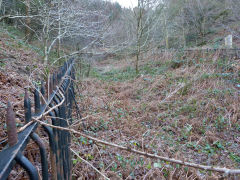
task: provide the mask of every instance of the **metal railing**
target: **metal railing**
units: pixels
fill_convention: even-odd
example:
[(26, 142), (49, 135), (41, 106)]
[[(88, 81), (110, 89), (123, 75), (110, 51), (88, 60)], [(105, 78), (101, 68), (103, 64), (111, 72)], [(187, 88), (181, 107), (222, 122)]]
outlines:
[[(6, 120), (8, 139), (8, 144), (6, 148), (0, 152), (0, 180), (4, 180), (7, 179), (11, 171), (16, 163), (25, 169), (31, 179), (35, 180), (39, 179), (38, 172), (35, 166), (23, 155), (23, 152), (31, 138), (36, 143), (39, 148), (41, 159), (42, 180), (52, 179), (65, 180), (71, 179), (72, 169), (70, 146), (71, 142), (71, 137), (68, 131), (52, 128), (48, 126), (42, 125), (43, 128), (48, 135), (50, 150), (50, 167), (47, 159), (48, 154), (44, 143), (40, 137), (35, 132), (39, 124), (35, 119), (44, 120), (42, 116), (47, 113), (51, 118), (52, 126), (68, 127), (72, 120), (72, 108), (75, 101), (75, 95), (73, 81), (75, 78), (74, 65), (74, 61), (72, 58), (61, 67), (60, 67), (57, 73), (52, 74), (46, 83), (45, 88), (43, 83), (41, 83), (41, 88), (37, 87), (35, 88), (34, 97), (35, 112), (32, 114), (31, 107), (31, 102), (27, 90), (25, 90), (24, 106), (25, 116), (25, 121), (28, 126), (20, 132), (17, 133), (17, 131), (14, 112), (10, 102), (8, 103)], [(51, 169), (51, 176), (49, 173), (49, 166)]]

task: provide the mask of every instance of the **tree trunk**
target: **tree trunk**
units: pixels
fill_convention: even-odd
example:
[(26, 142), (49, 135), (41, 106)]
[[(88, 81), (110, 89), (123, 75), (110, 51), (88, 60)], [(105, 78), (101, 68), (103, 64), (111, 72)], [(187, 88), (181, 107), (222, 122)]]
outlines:
[(88, 66), (88, 70), (86, 75), (88, 76), (86, 77), (89, 77), (91, 69), (91, 62), (89, 62)]
[(58, 0), (58, 34), (57, 49), (57, 57), (60, 58), (61, 43), (61, 17), (60, 12), (61, 2), (60, 1), (62, 0)]
[(169, 49), (169, 40), (168, 31), (166, 31), (166, 35), (165, 39), (166, 45), (166, 49)]
[(202, 38), (201, 36), (202, 42), (203, 43), (204, 42), (205, 34), (205, 27), (206, 19), (204, 16), (203, 21), (201, 25), (202, 33), (201, 32)]
[(138, 0), (138, 10), (139, 12), (137, 18), (137, 48), (136, 59), (135, 66), (136, 74), (140, 73), (139, 72), (139, 58), (141, 51), (141, 44), (140, 40), (141, 42), (142, 32), (142, 17), (143, 9), (142, 5), (143, 7), (143, 2), (142, 0)]
[(182, 33), (183, 39), (183, 46), (185, 49), (186, 45), (186, 42), (185, 29), (183, 25), (183, 35)]
[(45, 23), (45, 28), (43, 29), (44, 39), (44, 65), (47, 65), (49, 60), (49, 49), (48, 45), (49, 35), (49, 28), (50, 24), (49, 19), (49, 14), (47, 14), (47, 17), (45, 22), (46, 24)]
[(2, 0), (0, 0), (0, 12), (1, 10), (2, 4)]
[(61, 42), (60, 37), (57, 42), (57, 57), (60, 58), (60, 54), (61, 46)]
[(80, 58), (80, 77), (83, 77), (82, 68), (82, 58)]
[[(29, 39), (30, 41), (30, 29), (31, 19), (28, 17), (26, 19), (26, 20), (25, 24), (26, 22), (25, 30), (25, 36), (28, 42)], [(28, 16), (30, 15), (30, 0), (26, 0), (25, 3), (25, 13), (27, 17)]]
[(136, 59), (136, 65), (135, 66), (136, 74), (139, 74), (139, 52), (137, 52)]
[(48, 49), (46, 44), (45, 43), (44, 50), (44, 65), (47, 65), (48, 63)]
[(185, 25), (184, 12), (183, 8), (181, 11), (182, 12), (181, 17), (182, 15), (182, 33), (183, 43), (183, 47), (186, 48), (186, 38)]
[(164, 18), (165, 32), (165, 37), (166, 49), (169, 49), (169, 36), (168, 32), (167, 23), (166, 15), (164, 12)]

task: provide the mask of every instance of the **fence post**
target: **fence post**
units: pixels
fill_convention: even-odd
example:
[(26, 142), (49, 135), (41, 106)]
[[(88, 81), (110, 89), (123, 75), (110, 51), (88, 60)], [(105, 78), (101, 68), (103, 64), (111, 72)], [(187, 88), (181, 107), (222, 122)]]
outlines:
[(18, 139), (17, 130), (16, 125), (15, 114), (14, 114), (12, 106), (10, 102), (8, 102), (7, 109), (6, 122), (7, 126), (8, 142), (10, 147), (15, 145), (16, 143), (17, 145)]
[[(44, 144), (40, 137), (35, 133), (33, 132), (30, 136), (34, 142), (38, 145), (40, 152), (41, 158), (42, 172), (42, 176), (43, 180), (48, 180), (48, 171), (47, 156), (47, 152)], [(25, 89), (24, 107), (25, 111), (25, 122), (28, 123), (32, 119), (31, 106), (31, 102), (28, 93), (27, 89)], [(34, 94), (35, 108), (35, 112), (36, 114), (39, 113), (41, 108), (40, 101), (39, 93), (37, 88), (36, 86)]]

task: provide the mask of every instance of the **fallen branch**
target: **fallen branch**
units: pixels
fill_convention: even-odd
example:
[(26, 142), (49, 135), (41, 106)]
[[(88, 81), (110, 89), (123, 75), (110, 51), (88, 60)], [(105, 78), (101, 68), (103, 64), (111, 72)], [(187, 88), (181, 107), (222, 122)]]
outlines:
[[(168, 99), (172, 98), (174, 95), (186, 85), (185, 83), (181, 83), (175, 90), (171, 92), (162, 100), (157, 104), (160, 105), (164, 103), (168, 102)], [(152, 106), (155, 104), (153, 102), (148, 105), (148, 106)], [(148, 91), (150, 92), (152, 89), (152, 88)]]
[(109, 142), (104, 141), (87, 135), (74, 130), (75, 129), (72, 129), (56, 126), (46, 123), (36, 119), (32, 119), (43, 125), (58, 129), (67, 131), (80, 135), (93, 141), (98, 143), (113, 147), (123, 150), (124, 150), (141, 155), (151, 158), (159, 159), (164, 161), (182, 165), (195, 168), (204, 170), (209, 171), (213, 171), (226, 174), (226, 175), (235, 174), (240, 174), (240, 169), (232, 169), (217, 167), (211, 166), (207, 166), (199, 164), (189, 162), (185, 162), (183, 161), (157, 155), (145, 152), (130, 148), (131, 147), (126, 147)]
[(101, 175), (106, 179), (109, 180), (111, 180), (107, 177), (96, 168), (90, 163), (78, 155), (78, 153), (76, 153), (72, 148), (71, 150), (77, 157), (90, 166)]
[[(61, 91), (62, 90), (58, 87), (57, 86), (58, 91), (62, 97), (63, 98), (61, 102), (58, 104), (54, 106), (44, 113), (37, 117), (32, 117), (32, 120), (33, 118), (36, 122), (37, 121), (43, 117), (49, 114), (49, 113), (63, 104), (65, 100), (65, 97)], [(18, 130), (18, 132), (20, 132), (27, 128), (29, 125), (33, 123), (33, 121), (31, 121), (25, 125)]]
[(20, 15), (14, 15), (16, 16), (10, 15), (4, 15), (6, 16), (1, 16), (0, 18), (0, 22), (6, 18), (12, 19), (19, 18), (28, 18), (41, 17), (40, 15), (24, 16)]

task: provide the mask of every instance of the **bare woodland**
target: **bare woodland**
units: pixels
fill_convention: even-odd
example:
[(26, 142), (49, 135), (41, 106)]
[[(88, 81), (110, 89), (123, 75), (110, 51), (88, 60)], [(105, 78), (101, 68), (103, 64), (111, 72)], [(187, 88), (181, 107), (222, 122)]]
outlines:
[(132, 9), (123, 8), (117, 3), (112, 4), (111, 2), (94, 0), (88, 1), (84, 1), (80, 0), (71, 2), (65, 1), (33, 1), (27, 0), (22, 2), (14, 1), (5, 1), (1, 2), (3, 18), (1, 18), (13, 23), (19, 28), (25, 29), (27, 42), (35, 38), (44, 44), (44, 63), (48, 62), (50, 52), (54, 50), (58, 51), (58, 56), (60, 57), (61, 44), (70, 45), (71, 50), (76, 49), (80, 53), (85, 52), (98, 53), (102, 53), (101, 50), (108, 53), (129, 54), (136, 54), (136, 71), (138, 71), (138, 60), (142, 50), (146, 51), (155, 48), (167, 48), (165, 49), (201, 46), (208, 44), (208, 36), (220, 29), (224, 30), (227, 34), (232, 34), (234, 38), (239, 39), (239, 31), (238, 24), (232, 23), (239, 21), (238, 9), (240, 5), (238, 1), (230, 0), (231, 1), (187, 0), (176, 1), (138, 0), (138, 6)]
[[(102, 0), (22, 0), (0, 0), (0, 25), (2, 29), (0, 33), (0, 78), (2, 87), (0, 105), (6, 107), (7, 97), (21, 91), (22, 86), (27, 86), (32, 90), (41, 78), (48, 79), (50, 72), (73, 56), (76, 61), (75, 69), (77, 75), (75, 85), (78, 92), (77, 102), (83, 117), (77, 117), (71, 126), (62, 130), (71, 131), (73, 142), (71, 149), (73, 156), (73, 179), (239, 179), (240, 169), (240, 119), (239, 102), (240, 80), (240, 0), (138, 0), (137, 7), (125, 8), (118, 3)], [(34, 122), (58, 129), (62, 129), (45, 122), (41, 118), (34, 118)], [(225, 43), (225, 37), (232, 36), (232, 47), (227, 47)], [(27, 175), (17, 171), (10, 176), (19, 179)], [(19, 86), (13, 94), (7, 94), (7, 89), (15, 85)], [(12, 28), (19, 33), (20, 37), (11, 39)], [(24, 66), (22, 78), (18, 77), (17, 73), (18, 63), (20, 69)], [(21, 114), (20, 105), (15, 105), (15, 109), (20, 120)], [(3, 130), (0, 139), (4, 139), (4, 125), (0, 125)], [(21, 126), (17, 131), (21, 131), (30, 124)], [(17, 96), (15, 100), (21, 102), (21, 97)], [(13, 72), (12, 77), (6, 72)], [(5, 119), (3, 114), (0, 119)]]

